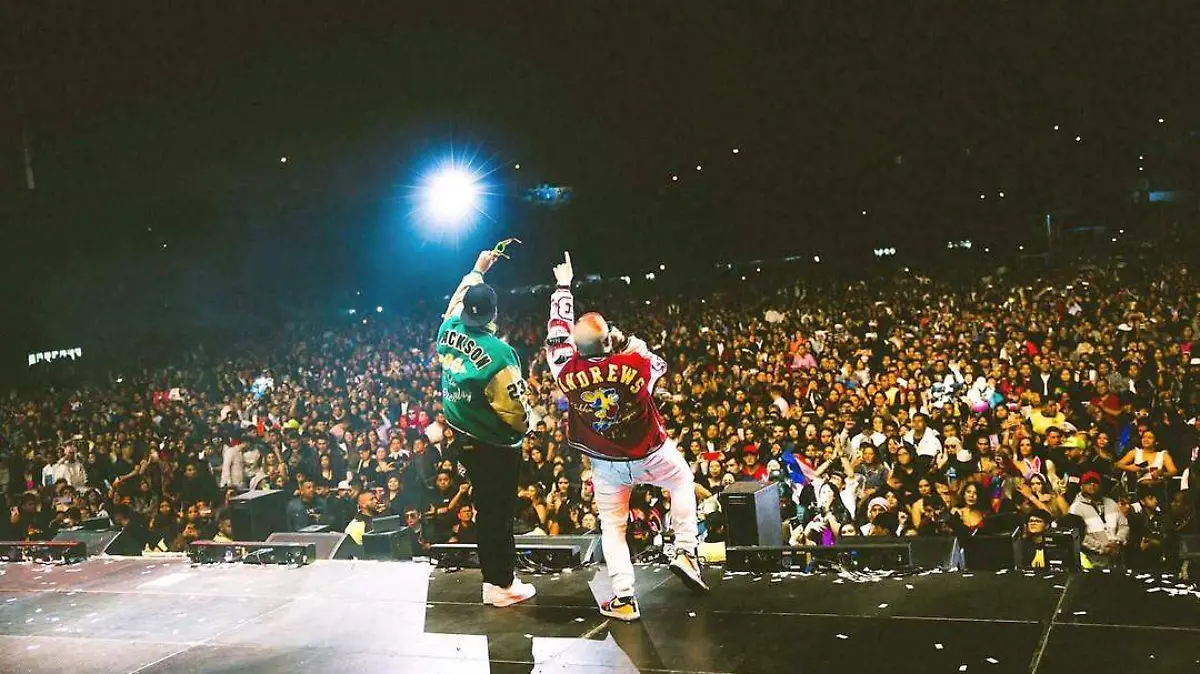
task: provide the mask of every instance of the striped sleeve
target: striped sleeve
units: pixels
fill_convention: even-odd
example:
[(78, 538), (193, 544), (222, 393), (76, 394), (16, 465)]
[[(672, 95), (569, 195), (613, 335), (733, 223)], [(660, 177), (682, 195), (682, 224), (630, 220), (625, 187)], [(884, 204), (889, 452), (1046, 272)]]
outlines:
[(527, 401), (527, 390), (525, 382), (516, 366), (510, 365), (501, 370), (490, 380), (485, 388), (485, 396), (492, 409), (503, 422), (515, 431), (523, 434), (528, 432), (530, 411)]

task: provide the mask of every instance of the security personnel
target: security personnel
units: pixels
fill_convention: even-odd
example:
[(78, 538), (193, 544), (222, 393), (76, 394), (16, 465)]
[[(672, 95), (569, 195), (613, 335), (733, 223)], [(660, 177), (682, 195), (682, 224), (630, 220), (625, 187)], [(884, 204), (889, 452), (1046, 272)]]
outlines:
[(492, 250), (481, 252), (472, 271), (466, 275), (452, 296), (437, 336), (437, 353), (442, 369), (443, 410), (447, 422), (461, 438), (461, 459), (473, 484), (477, 514), (478, 550), (483, 579), (483, 604), (501, 607), (519, 603), (534, 596), (535, 588), (514, 576), (515, 546), (513, 531), (521, 443), (529, 428), (530, 411), (519, 359), (511, 347), (496, 336), (497, 300), (495, 291), (482, 280), (499, 255)]
[(378, 500), (374, 491), (363, 491), (358, 495), (357, 504), (358, 511), (354, 518), (347, 526), (344, 531), (355, 543), (361, 546), (363, 541), (363, 534), (372, 532), (373, 524), (373, 518), (378, 510)]

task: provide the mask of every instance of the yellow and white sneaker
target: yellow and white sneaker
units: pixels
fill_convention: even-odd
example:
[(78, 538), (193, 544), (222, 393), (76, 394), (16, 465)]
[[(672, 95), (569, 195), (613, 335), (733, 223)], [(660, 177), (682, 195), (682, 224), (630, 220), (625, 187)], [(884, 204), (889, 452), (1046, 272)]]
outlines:
[(530, 584), (522, 582), (519, 578), (514, 578), (513, 582), (507, 589), (487, 582), (483, 583), (483, 604), (499, 607), (504, 607), (523, 602), (535, 596), (536, 588)]
[(600, 605), (600, 613), (607, 617), (628, 622), (634, 621), (640, 619), (640, 613), (637, 602), (635, 597), (630, 596), (628, 597), (615, 597), (605, 602)]
[(670, 565), (670, 570), (683, 581), (688, 588), (696, 592), (708, 592), (709, 588), (701, 576), (702, 566), (694, 554), (681, 550), (676, 552), (674, 559)]

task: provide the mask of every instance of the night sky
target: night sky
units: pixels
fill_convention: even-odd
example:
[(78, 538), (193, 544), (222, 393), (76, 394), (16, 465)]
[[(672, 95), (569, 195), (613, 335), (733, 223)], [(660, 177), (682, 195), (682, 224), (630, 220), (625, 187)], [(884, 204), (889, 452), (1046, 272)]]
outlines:
[[(1144, 153), (1197, 127), (1197, 12), (1121, 2), (1025, 12), (1022, 4), (919, 3), (921, 10), (875, 2), (831, 11), (806, 3), (671, 3), (389, 3), (379, 12), (359, 3), (284, 3), (247, 10), (250, 4), (123, 4), (121, 12), (92, 3), (8, 3), (1, 13), (0, 221), (6, 233), (2, 307), (24, 318), (5, 327), (4, 339), (25, 348), (55, 348), (101, 321), (131, 325), (221, 321), (228, 311), (259, 313), (300, 304), (323, 307), (349, 302), (355, 290), (386, 304), (454, 282), (480, 248), (511, 232), (531, 242), (500, 282), (545, 280), (550, 252), (570, 247), (581, 271), (638, 274), (665, 262), (682, 271), (690, 264), (789, 254), (859, 255), (870, 265), (872, 247), (935, 248), (960, 237), (1008, 243), (1034, 236), (1047, 209), (1072, 208), (1096, 218), (1127, 201)], [(490, 164), (496, 192), (488, 221), (455, 242), (424, 241), (413, 228), (407, 196), (419, 173), (452, 147)], [(555, 210), (532, 206), (511, 195), (540, 181), (574, 187), (573, 203)], [(21, 133), (29, 136), (38, 189), (26, 190)]]

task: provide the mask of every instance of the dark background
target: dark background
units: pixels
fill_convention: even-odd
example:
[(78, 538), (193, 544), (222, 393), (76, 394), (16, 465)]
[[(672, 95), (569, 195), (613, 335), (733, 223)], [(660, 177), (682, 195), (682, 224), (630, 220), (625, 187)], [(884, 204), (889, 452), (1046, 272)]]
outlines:
[[(7, 3), (0, 11), (0, 225), (3, 229), (1, 358), (22, 366), (27, 351), (87, 345), (92, 352), (242, 323), (344, 314), (347, 307), (403, 309), (420, 297), (445, 294), (481, 248), (513, 233), (530, 244), (494, 277), (498, 285), (547, 281), (553, 253), (570, 247), (580, 272), (641, 275), (663, 263), (677, 279), (726, 261), (820, 253), (826, 265), (876, 267), (873, 247), (896, 246), (896, 263), (916, 262), (953, 239), (970, 239), (1008, 256), (1019, 243), (1038, 249), (1046, 211), (1068, 209), (1080, 224), (1133, 226), (1129, 192), (1162, 169), (1163, 147), (1188, 136), (1197, 116), (1195, 9), (1128, 3), (1054, 7), (974, 3), (856, 4), (716, 3), (647, 6), (642, 3), (170, 3)], [(410, 196), (420, 174), (452, 147), (493, 169), (489, 220), (449, 240), (431, 240), (412, 224)], [(514, 196), (541, 181), (574, 187), (574, 201), (554, 210)], [(22, 138), (31, 148), (37, 189), (26, 189)]]

